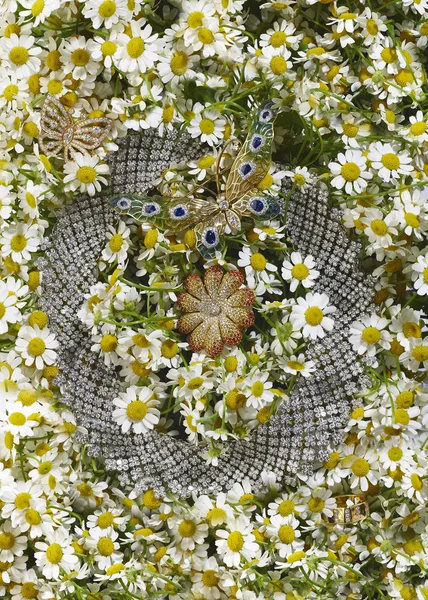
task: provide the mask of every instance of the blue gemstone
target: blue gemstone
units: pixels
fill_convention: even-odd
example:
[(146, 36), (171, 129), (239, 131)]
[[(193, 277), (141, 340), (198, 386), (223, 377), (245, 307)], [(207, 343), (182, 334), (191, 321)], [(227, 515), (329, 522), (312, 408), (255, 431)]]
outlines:
[(265, 119), (267, 119), (270, 115), (270, 111), (265, 111), (262, 113), (262, 117)]
[(181, 217), (185, 215), (186, 213), (184, 207), (178, 206), (174, 211), (174, 215), (177, 217)]
[(255, 199), (251, 201), (251, 208), (257, 213), (261, 213), (265, 208), (265, 203), (260, 199)]
[(208, 230), (205, 235), (205, 239), (206, 241), (209, 245), (213, 245), (216, 243), (217, 239), (217, 235), (215, 231), (213, 230)]
[(249, 163), (244, 163), (241, 168), (241, 171), (242, 175), (246, 176), (247, 175), (252, 171), (252, 165)]
[(126, 208), (129, 204), (127, 200), (121, 200), (120, 202), (120, 206), (123, 207), (125, 207)]
[(145, 211), (147, 214), (151, 214), (154, 213), (157, 209), (156, 205), (154, 204), (149, 204), (145, 206)]
[(258, 148), (261, 144), (262, 142), (262, 138), (258, 136), (255, 136), (252, 141), (252, 145), (254, 148)]

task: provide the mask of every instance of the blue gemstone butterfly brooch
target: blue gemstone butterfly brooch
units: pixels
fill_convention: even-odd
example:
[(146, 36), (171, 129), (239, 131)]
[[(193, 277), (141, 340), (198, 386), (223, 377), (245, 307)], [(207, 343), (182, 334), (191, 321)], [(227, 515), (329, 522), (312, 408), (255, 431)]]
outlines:
[(271, 164), (273, 133), (273, 124), (276, 114), (273, 103), (269, 100), (257, 110), (246, 139), (233, 163), (227, 179), (224, 193), (218, 194), (217, 199), (189, 198), (181, 197), (176, 199), (162, 196), (143, 196), (130, 194), (116, 195), (109, 199), (109, 203), (118, 213), (129, 215), (139, 222), (152, 223), (164, 232), (174, 234), (179, 234), (191, 229), (195, 232), (197, 240), (197, 249), (205, 259), (213, 258), (216, 250), (221, 248), (224, 234), (237, 234), (241, 229), (241, 219), (247, 217), (259, 220), (269, 220), (281, 214), (283, 204), (281, 199), (262, 194), (257, 190), (257, 186), (268, 172)]

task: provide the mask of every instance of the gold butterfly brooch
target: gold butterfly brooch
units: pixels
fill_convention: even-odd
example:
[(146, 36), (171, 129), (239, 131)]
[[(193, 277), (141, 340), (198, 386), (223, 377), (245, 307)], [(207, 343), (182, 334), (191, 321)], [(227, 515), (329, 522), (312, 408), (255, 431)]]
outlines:
[(77, 152), (87, 152), (100, 146), (103, 141), (110, 132), (112, 123), (110, 119), (103, 117), (87, 118), (78, 120), (74, 122), (66, 109), (55, 96), (48, 94), (43, 106), (41, 113), (41, 123), (39, 139), (40, 146), (45, 154), (57, 155), (63, 148), (64, 154), (64, 160), (68, 162), (70, 154), (72, 156)]
[(259, 220), (269, 220), (279, 215), (283, 210), (283, 201), (278, 197), (274, 198), (257, 190), (257, 186), (268, 172), (271, 165), (273, 134), (273, 123), (276, 117), (276, 112), (273, 102), (268, 101), (257, 110), (245, 141), (233, 163), (226, 181), (225, 192), (218, 194), (216, 199), (190, 198), (183, 197), (175, 198), (160, 196), (145, 196), (130, 194), (116, 195), (110, 198), (108, 202), (118, 213), (129, 215), (139, 222), (152, 223), (166, 233), (179, 234), (193, 228), (197, 239), (197, 248), (202, 256), (206, 259), (212, 258), (221, 247), (224, 233), (237, 234), (241, 229), (241, 219), (247, 217)]

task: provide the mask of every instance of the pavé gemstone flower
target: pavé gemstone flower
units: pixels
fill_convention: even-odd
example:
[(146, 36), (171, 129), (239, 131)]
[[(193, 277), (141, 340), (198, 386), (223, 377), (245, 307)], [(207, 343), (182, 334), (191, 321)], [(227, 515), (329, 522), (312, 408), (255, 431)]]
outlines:
[(187, 277), (184, 284), (186, 291), (179, 296), (177, 303), (183, 313), (178, 322), (178, 328), (181, 333), (186, 334), (191, 333), (189, 340), (189, 346), (192, 351), (197, 352), (204, 349), (210, 358), (221, 354), (225, 344), (233, 347), (239, 344), (242, 338), (242, 330), (254, 324), (254, 314), (251, 307), (255, 299), (254, 292), (248, 288), (240, 288), (244, 281), (244, 277), (240, 271), (236, 270), (225, 272), (220, 266), (216, 265), (207, 269), (203, 282), (198, 275), (194, 274)]

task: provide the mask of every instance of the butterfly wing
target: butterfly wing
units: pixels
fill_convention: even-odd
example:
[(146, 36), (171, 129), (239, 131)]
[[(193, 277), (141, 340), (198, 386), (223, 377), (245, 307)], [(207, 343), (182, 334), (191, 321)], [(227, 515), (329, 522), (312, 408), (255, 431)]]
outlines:
[(110, 119), (102, 117), (90, 118), (79, 121), (74, 124), (72, 134), (72, 138), (69, 145), (76, 151), (87, 151), (92, 150), (100, 146), (104, 139), (107, 137), (111, 130), (112, 123)]
[(67, 131), (71, 132), (72, 124), (72, 120), (67, 110), (56, 97), (49, 94), (45, 101), (41, 113), (39, 144), (45, 154), (51, 154), (56, 155), (64, 146), (64, 135)]
[(202, 257), (208, 260), (215, 256), (215, 252), (223, 247), (224, 241), (223, 236), (227, 223), (225, 212), (221, 211), (216, 206), (216, 212), (206, 219), (199, 221), (194, 228), (197, 239), (197, 248)]
[(268, 172), (271, 164), (272, 144), (274, 134), (273, 129), (273, 125), (277, 112), (272, 102), (268, 101), (259, 108), (252, 122), (249, 132), (245, 141), (233, 164), (226, 183), (226, 200), (232, 204), (259, 184)]
[(268, 220), (276, 217), (284, 212), (284, 202), (282, 198), (278, 196), (274, 197), (264, 194), (258, 194), (252, 189), (245, 194), (233, 203), (233, 211), (240, 215), (242, 217), (250, 217), (259, 220)]
[(185, 197), (172, 200), (171, 198), (160, 196), (144, 196), (129, 194), (122, 194), (110, 198), (108, 202), (118, 213), (128, 215), (140, 222), (152, 223), (157, 226), (163, 231), (174, 233), (178, 233), (192, 228), (200, 221), (210, 217), (217, 208), (217, 204), (201, 199), (190, 199)]

